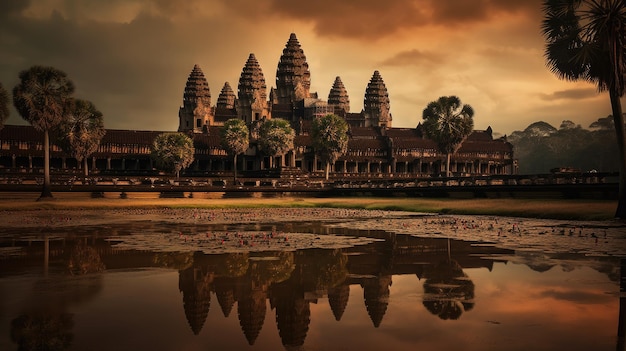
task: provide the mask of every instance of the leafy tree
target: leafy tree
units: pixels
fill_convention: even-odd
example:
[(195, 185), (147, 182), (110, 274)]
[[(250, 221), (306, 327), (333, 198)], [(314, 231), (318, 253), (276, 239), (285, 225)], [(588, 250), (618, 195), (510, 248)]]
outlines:
[(426, 136), (436, 142), (440, 151), (446, 154), (446, 176), (450, 176), (450, 158), (460, 147), (463, 142), (471, 133), (473, 129), (473, 118), (474, 112), (470, 105), (461, 105), (460, 99), (455, 96), (444, 96), (435, 101), (430, 102), (424, 110), (423, 115), (424, 122), (423, 127)]
[(9, 98), (8, 91), (3, 87), (1, 83), (0, 84), (0, 131), (4, 126), (4, 122), (8, 119), (10, 111), (9, 110)]
[(66, 115), (68, 104), (74, 91), (74, 85), (64, 72), (52, 67), (34, 66), (27, 70), (21, 71), (19, 75), (20, 81), (13, 89), (13, 103), (21, 117), (27, 121), (36, 129), (44, 133), (44, 182), (42, 192), (39, 199), (53, 198), (50, 188), (49, 131), (58, 126)]
[(58, 144), (64, 151), (70, 154), (79, 162), (84, 161), (83, 169), (85, 178), (88, 176), (88, 157), (98, 149), (100, 142), (106, 133), (104, 126), (102, 113), (96, 108), (92, 102), (84, 100), (76, 99), (71, 102), (67, 117), (58, 128)]
[[(294, 144), (295, 132), (287, 120), (275, 118), (277, 119), (270, 119), (263, 122), (259, 129), (259, 148), (272, 159), (277, 156), (282, 156), (294, 148)], [(273, 167), (271, 163), (269, 167)]]
[(325, 172), (325, 179), (329, 180), (329, 165), (335, 162), (342, 155), (347, 151), (348, 141), (348, 123), (342, 118), (333, 114), (329, 114), (322, 117), (315, 118), (312, 123), (312, 132), (313, 146), (316, 153), (326, 163)]
[(589, 127), (590, 129), (595, 130), (610, 130), (610, 131), (614, 130), (614, 123), (613, 118), (610, 114), (609, 116), (603, 118), (599, 118), (598, 120), (591, 123)]
[(543, 0), (544, 19), (542, 25), (542, 31), (546, 40), (545, 56), (550, 70), (560, 78), (573, 81), (582, 80), (596, 84), (599, 92), (608, 91), (611, 104), (619, 153), (620, 182), (618, 206), (616, 212), (616, 217), (626, 219), (626, 132), (620, 99), (624, 94), (626, 86), (624, 78), (626, 74), (626, 7), (625, 0)]
[(240, 119), (229, 119), (220, 130), (221, 144), (224, 149), (231, 155), (233, 156), (233, 162), (234, 182), (236, 182), (237, 176), (237, 155), (245, 152), (249, 146), (249, 131), (244, 121)]
[(511, 134), (508, 139), (514, 146), (515, 154), (519, 162), (520, 173), (525, 174), (547, 173), (554, 167), (570, 167), (579, 169), (583, 171), (595, 170), (602, 171), (616, 171), (617, 159), (617, 146), (612, 119), (601, 118), (589, 126), (594, 130), (587, 130), (569, 121), (564, 121), (558, 130), (545, 122), (536, 122), (527, 127), (524, 131), (516, 131)]
[(194, 148), (192, 139), (183, 133), (162, 133), (154, 139), (151, 149), (151, 156), (156, 163), (157, 167), (165, 171), (175, 173), (178, 179), (181, 170), (186, 168), (193, 162), (195, 149)]

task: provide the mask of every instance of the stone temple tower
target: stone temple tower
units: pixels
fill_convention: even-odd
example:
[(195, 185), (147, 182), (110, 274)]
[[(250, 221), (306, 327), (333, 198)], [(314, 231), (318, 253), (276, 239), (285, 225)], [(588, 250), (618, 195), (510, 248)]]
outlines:
[(339, 76), (337, 76), (331, 89), (329, 93), (328, 100), (328, 105), (333, 106), (335, 110), (335, 114), (342, 116), (350, 112), (350, 104), (349, 97), (346, 90), (344, 85)]
[(236, 98), (233, 90), (228, 82), (225, 83), (218, 97), (216, 108), (220, 109), (235, 109), (235, 104)]
[(238, 116), (248, 124), (262, 119), (268, 117), (267, 90), (264, 76), (259, 64), (254, 54), (251, 53), (246, 63), (243, 68), (240, 78), (238, 88)]
[(211, 107), (211, 95), (208, 83), (200, 67), (196, 64), (190, 74), (185, 87), (183, 97), (183, 104), (179, 110), (179, 124), (178, 131), (183, 132), (191, 131), (197, 133), (201, 132), (209, 125), (213, 124), (213, 117)]
[(279, 61), (276, 76), (276, 96), (278, 104), (291, 104), (309, 97), (310, 93), (310, 73), (308, 64), (306, 61), (306, 57), (296, 36), (295, 33), (291, 33), (290, 37), (284, 49)]
[(391, 128), (392, 116), (390, 113), (390, 102), (387, 89), (379, 72), (376, 70), (367, 86), (364, 101), (364, 109), (365, 127), (375, 126)]

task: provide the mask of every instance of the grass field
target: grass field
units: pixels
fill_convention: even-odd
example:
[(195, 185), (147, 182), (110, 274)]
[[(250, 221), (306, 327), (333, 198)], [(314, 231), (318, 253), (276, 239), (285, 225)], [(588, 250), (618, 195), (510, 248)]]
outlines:
[(319, 207), (394, 210), (433, 213), (491, 215), (540, 218), (588, 220), (606, 220), (613, 219), (617, 201), (575, 199), (571, 200), (561, 199), (515, 199), (511, 198), (491, 199), (445, 199), (423, 198), (383, 198), (361, 197), (331, 198), (295, 197), (210, 199), (182, 198), (135, 198), (129, 199), (107, 198), (65, 198), (59, 197), (50, 201), (35, 201), (37, 197), (24, 199), (16, 198), (0, 198), (0, 210), (68, 209), (108, 209), (131, 208), (254, 208), (277, 207)]

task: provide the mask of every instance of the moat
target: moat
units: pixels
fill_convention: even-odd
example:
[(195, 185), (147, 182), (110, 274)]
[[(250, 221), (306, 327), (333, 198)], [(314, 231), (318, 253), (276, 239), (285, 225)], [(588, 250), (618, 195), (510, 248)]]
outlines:
[(626, 256), (626, 231), (620, 223), (586, 223), (522, 220), (512, 218), (426, 215), (376, 211), (303, 209), (195, 210), (133, 210), (99, 217), (95, 211), (53, 212), (8, 219), (0, 234), (0, 350), (123, 350), (140, 349), (163, 350), (380, 350), (455, 350), (556, 350), (624, 350), (624, 340), (617, 337), (620, 318), (624, 322), (624, 293), (620, 293), (620, 260)]

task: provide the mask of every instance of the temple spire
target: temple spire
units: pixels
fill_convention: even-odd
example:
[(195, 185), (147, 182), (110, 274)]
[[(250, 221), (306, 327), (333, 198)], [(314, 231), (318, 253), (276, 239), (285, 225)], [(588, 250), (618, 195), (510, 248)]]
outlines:
[(261, 68), (254, 54), (252, 52), (242, 70), (238, 87), (238, 108), (240, 117), (248, 123), (259, 120), (268, 115), (267, 102), (267, 89), (265, 79)]
[(390, 102), (386, 86), (378, 70), (375, 70), (366, 89), (364, 101), (365, 127), (372, 126), (384, 127), (391, 128), (392, 115), (390, 113)]
[(335, 107), (336, 114), (344, 115), (350, 112), (350, 103), (348, 94), (344, 85), (340, 77), (337, 76), (329, 93), (328, 100), (328, 104)]
[(183, 103), (179, 110), (179, 126), (178, 131), (186, 131), (201, 132), (211, 119), (211, 95), (208, 83), (199, 65), (195, 64), (189, 76), (183, 94)]
[(309, 96), (310, 92), (310, 73), (308, 64), (306, 61), (306, 57), (296, 36), (295, 33), (291, 33), (289, 40), (287, 42), (279, 61), (276, 76), (276, 83), (278, 104), (290, 104)]

